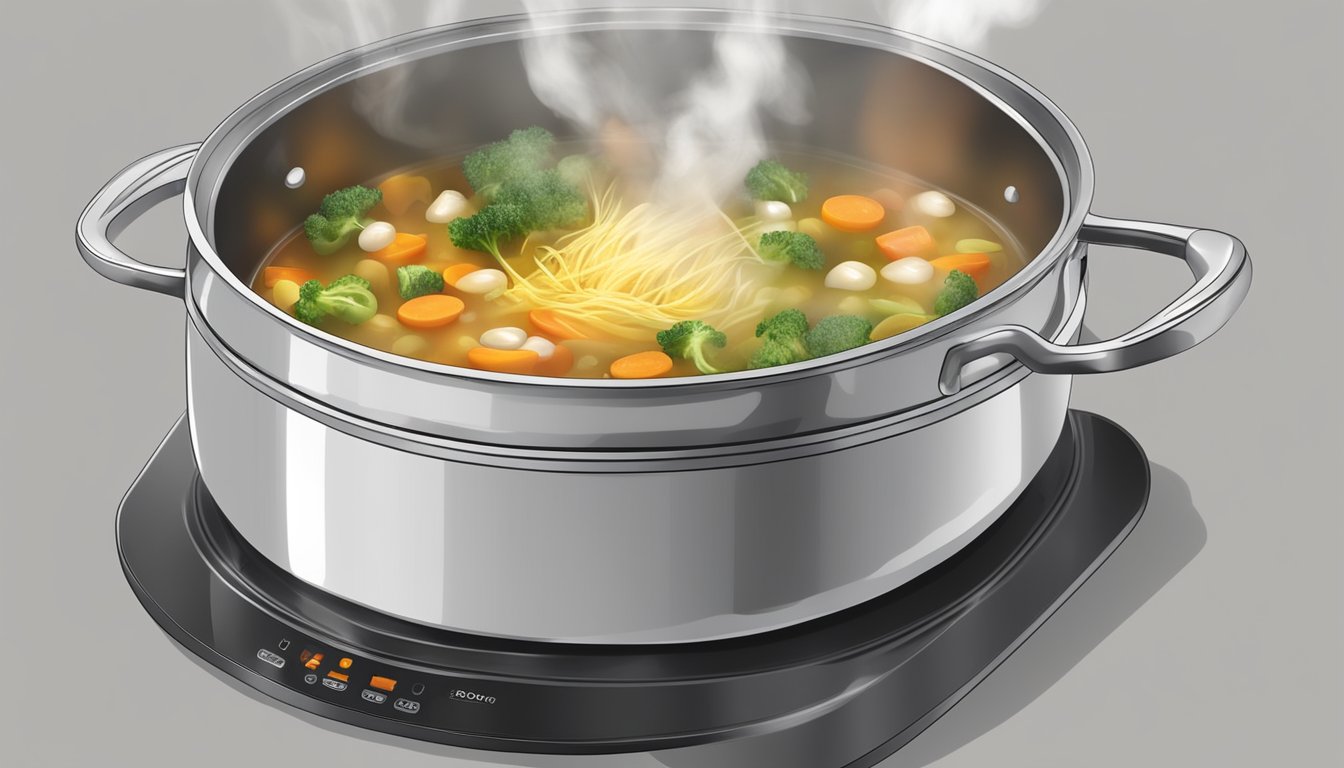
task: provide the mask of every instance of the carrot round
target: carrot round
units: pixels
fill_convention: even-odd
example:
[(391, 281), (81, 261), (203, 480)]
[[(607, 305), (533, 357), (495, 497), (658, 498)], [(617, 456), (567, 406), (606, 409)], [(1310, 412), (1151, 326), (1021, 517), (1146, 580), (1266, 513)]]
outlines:
[(978, 282), (989, 272), (992, 263), (990, 258), (984, 253), (971, 253), (969, 254), (956, 254), (944, 256), (931, 260), (930, 263), (935, 269), (945, 273), (949, 273), (954, 270), (962, 271)]
[(309, 280), (315, 279), (316, 275), (305, 269), (297, 267), (267, 266), (263, 272), (263, 283), (265, 287), (272, 288), (281, 280), (288, 280), (301, 285)]
[(888, 259), (893, 261), (912, 256), (920, 256), (929, 252), (935, 248), (935, 241), (925, 227), (916, 225), (895, 230), (876, 237), (876, 243), (879, 248)]
[(429, 203), (432, 198), (432, 188), (428, 179), (422, 176), (400, 174), (390, 177), (379, 185), (379, 189), (383, 194), (382, 202), (387, 210), (397, 216), (403, 216), (417, 202)]
[(539, 375), (558, 377), (566, 374), (572, 369), (574, 362), (573, 352), (567, 347), (563, 345), (556, 345), (555, 349), (550, 358), (540, 361), (535, 371)]
[(567, 315), (548, 309), (534, 309), (529, 312), (529, 322), (542, 334), (556, 340), (570, 340), (585, 339), (590, 337), (589, 333), (580, 324)]
[(522, 374), (536, 374), (540, 359), (539, 354), (532, 350), (517, 349), (513, 350), (502, 350), (482, 346), (470, 349), (467, 353), (468, 364), (473, 368), (501, 373)]
[(821, 206), (821, 219), (839, 230), (858, 232), (870, 230), (881, 224), (886, 215), (884, 207), (876, 200), (862, 195), (839, 195), (827, 199)]
[(426, 329), (440, 327), (450, 324), (458, 318), (465, 308), (464, 302), (455, 296), (440, 294), (430, 294), (406, 301), (397, 309), (397, 317), (401, 324), (409, 327)]
[(428, 238), (423, 235), (397, 233), (392, 244), (369, 255), (381, 261), (391, 267), (405, 266), (423, 260), (427, 250)]
[(464, 276), (473, 272), (478, 271), (481, 267), (468, 263), (456, 263), (444, 269), (442, 274), (445, 282), (448, 286), (455, 286), (458, 280)]
[(615, 360), (610, 367), (610, 372), (613, 378), (622, 379), (638, 379), (655, 378), (666, 374), (673, 368), (673, 361), (668, 355), (660, 351), (645, 351), (626, 356)]

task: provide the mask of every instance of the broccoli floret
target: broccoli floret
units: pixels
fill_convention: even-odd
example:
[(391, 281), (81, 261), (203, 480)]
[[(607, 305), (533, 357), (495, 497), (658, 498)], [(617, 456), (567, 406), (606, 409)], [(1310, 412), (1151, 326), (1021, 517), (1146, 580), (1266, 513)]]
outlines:
[(790, 342), (801, 339), (808, 332), (808, 322), (804, 313), (797, 309), (786, 309), (760, 322), (755, 331), (755, 336), (764, 338), (768, 341), (777, 341)]
[(943, 316), (956, 311), (970, 304), (978, 298), (978, 288), (974, 280), (967, 274), (959, 270), (952, 270), (944, 281), (944, 285), (937, 296), (934, 303), (935, 315)]
[(587, 200), (577, 187), (566, 180), (558, 170), (552, 169), (533, 173), (510, 181), (501, 186), (493, 204), (512, 205), (518, 208), (522, 216), (522, 226), (527, 232), (573, 226), (584, 220), (588, 214)]
[(353, 233), (367, 225), (366, 214), (382, 200), (382, 191), (356, 185), (327, 194), (320, 204), (318, 212), (309, 216), (304, 223), (304, 232), (316, 252), (322, 255), (330, 255), (345, 245)]
[(690, 360), (702, 374), (720, 373), (720, 370), (709, 363), (705, 356), (706, 347), (725, 347), (727, 340), (727, 336), (703, 321), (682, 321), (657, 334), (656, 339), (666, 354), (675, 358), (680, 357)]
[(851, 315), (834, 315), (822, 319), (805, 336), (805, 345), (811, 357), (819, 357), (849, 350), (867, 343), (873, 328), (872, 323), (864, 317)]
[(489, 145), (467, 156), (463, 163), (464, 174), (474, 191), (488, 200), (492, 199), (504, 184), (537, 172), (549, 160), (555, 138), (545, 129), (534, 126), (529, 128), (516, 130), (506, 139)]
[(556, 165), (556, 169), (564, 180), (576, 187), (582, 187), (588, 182), (595, 169), (595, 162), (591, 156), (580, 154), (573, 154), (561, 158)]
[(786, 309), (764, 320), (757, 326), (755, 335), (763, 339), (763, 343), (753, 355), (749, 363), (750, 368), (763, 368), (803, 361), (810, 358), (804, 339), (808, 332), (808, 323), (805, 314), (797, 309)]
[(306, 281), (300, 288), (300, 298), (294, 306), (295, 316), (304, 323), (316, 326), (320, 324), (330, 315), (351, 324), (360, 324), (372, 318), (377, 312), (377, 300), (368, 281), (355, 275), (346, 275), (334, 281), (324, 289), (319, 280)]
[(515, 205), (495, 204), (489, 205), (470, 217), (459, 217), (448, 224), (450, 238), (456, 247), (489, 253), (499, 260), (503, 260), (499, 250), (499, 242), (524, 234), (526, 230), (522, 211)]
[(332, 281), (327, 287), (328, 289), (351, 285), (359, 287), (370, 291), (372, 287), (370, 282), (364, 278), (353, 274), (347, 274)]
[(760, 237), (758, 251), (761, 258), (770, 261), (788, 262), (803, 269), (816, 270), (822, 269), (824, 265), (824, 256), (814, 238), (806, 233), (779, 230), (764, 233)]
[(745, 178), (746, 188), (754, 199), (766, 201), (770, 200), (796, 203), (803, 201), (807, 195), (808, 179), (805, 174), (790, 170), (777, 161), (768, 159), (760, 162), (749, 171)]
[(401, 298), (409, 300), (420, 296), (443, 292), (445, 282), (441, 273), (422, 265), (408, 265), (399, 267), (396, 272), (398, 284), (398, 291)]

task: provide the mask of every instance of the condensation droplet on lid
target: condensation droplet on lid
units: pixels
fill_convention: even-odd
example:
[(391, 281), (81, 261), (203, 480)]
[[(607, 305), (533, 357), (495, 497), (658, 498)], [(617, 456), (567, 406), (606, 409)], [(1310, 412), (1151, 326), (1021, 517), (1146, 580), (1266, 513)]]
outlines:
[(1014, 186), (1009, 186), (1003, 191), (1004, 199), (1010, 204), (1019, 202), (1020, 197), (1019, 190)]
[(301, 167), (294, 167), (286, 174), (285, 181), (285, 185), (291, 189), (296, 189), (302, 187), (306, 180), (306, 171)]

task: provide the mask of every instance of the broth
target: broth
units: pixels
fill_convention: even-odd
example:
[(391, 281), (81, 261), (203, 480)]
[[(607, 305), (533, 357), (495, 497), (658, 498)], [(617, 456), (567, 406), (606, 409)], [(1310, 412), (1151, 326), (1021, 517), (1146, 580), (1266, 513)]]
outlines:
[[(808, 176), (807, 195), (801, 202), (790, 204), (783, 224), (763, 219), (761, 205), (744, 194), (724, 205), (721, 218), (707, 220), (706, 226), (718, 226), (738, 255), (750, 255), (764, 229), (784, 228), (811, 234), (825, 258), (818, 271), (789, 264), (767, 264), (759, 257), (743, 259), (731, 282), (740, 307), (718, 307), (714, 328), (726, 335), (726, 344), (703, 348), (713, 372), (746, 370), (765, 341), (755, 335), (757, 323), (785, 309), (799, 309), (814, 327), (824, 316), (858, 316), (874, 326), (872, 341), (934, 319), (936, 300), (955, 264), (967, 265), (980, 296), (1003, 283), (1025, 265), (1027, 259), (1008, 232), (967, 203), (910, 178), (844, 158), (816, 152), (793, 151), (776, 154), (776, 161)], [(398, 311), (406, 301), (399, 293), (395, 259), (390, 265), (363, 249), (355, 236), (330, 255), (318, 255), (301, 228), (276, 245), (252, 280), (254, 290), (286, 312), (293, 313), (300, 280), (275, 280), (276, 268), (289, 268), (324, 285), (351, 273), (369, 277), (378, 308), (373, 318), (355, 325), (330, 316), (315, 324), (330, 334), (383, 351), (440, 364), (575, 378), (610, 378), (618, 359), (661, 350), (656, 327), (639, 318), (617, 333), (586, 327), (582, 313), (557, 313), (583, 336), (538, 323), (537, 304), (518, 297), (516, 275), (533, 276), (544, 248), (562, 246), (584, 225), (509, 239), (500, 244), (503, 266), (489, 253), (455, 246), (447, 224), (426, 221), (427, 207), (445, 190), (459, 190), (467, 199), (464, 217), (481, 209), (486, 201), (472, 194), (460, 157), (400, 172), (397, 184), (418, 176), (428, 181), (403, 211), (394, 212), (388, 196), (368, 212), (367, 218), (391, 224), (398, 233), (425, 236), (425, 251), (411, 261), (440, 273), (459, 264), (495, 271), (506, 265), (509, 288), (501, 295), (468, 293), (446, 284), (441, 293), (460, 298), (464, 305), (454, 321), (435, 327), (409, 327)], [(929, 280), (894, 283), (881, 271), (895, 262), (879, 245), (880, 235), (907, 227), (923, 227), (933, 244), (912, 258), (934, 266)], [(844, 195), (859, 195), (882, 204), (878, 224), (848, 232), (829, 223), (849, 220), (822, 217), (822, 204)], [(521, 368), (481, 363), (482, 336), (506, 350), (518, 342), (509, 336), (546, 339), (526, 347), (541, 350), (535, 361), (520, 353), (512, 355), (529, 363)], [(594, 170), (586, 186), (590, 212), (605, 189), (616, 188), (627, 199), (646, 199), (607, 170)], [(636, 375), (695, 376), (703, 373), (691, 359), (672, 353), (672, 367), (633, 369)], [(866, 265), (878, 274), (874, 285), (863, 289), (866, 273), (832, 276), (838, 264), (851, 261)], [(907, 265), (916, 277), (930, 271), (914, 261)], [(577, 148), (556, 146), (555, 158)], [(549, 342), (564, 348), (545, 357)], [(491, 329), (521, 329), (490, 335)], [(456, 267), (450, 277), (468, 269)]]

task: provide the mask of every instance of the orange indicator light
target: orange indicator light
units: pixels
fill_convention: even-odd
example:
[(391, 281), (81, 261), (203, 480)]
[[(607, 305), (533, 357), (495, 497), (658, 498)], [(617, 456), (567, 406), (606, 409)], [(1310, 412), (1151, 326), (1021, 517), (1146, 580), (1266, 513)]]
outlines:
[(305, 667), (310, 670), (314, 670), (319, 667), (324, 657), (324, 653), (315, 653), (305, 662)]
[(392, 692), (396, 685), (396, 680), (385, 677), (377, 676), (373, 676), (370, 681), (369, 685), (374, 688), (380, 689), (388, 692)]
[(346, 674), (341, 673), (334, 670), (330, 670), (327, 674), (327, 677), (338, 680), (344, 682), (348, 682), (349, 676)]
[(338, 665), (341, 669), (349, 669), (353, 663), (353, 659), (348, 657), (344, 657), (339, 660)]

